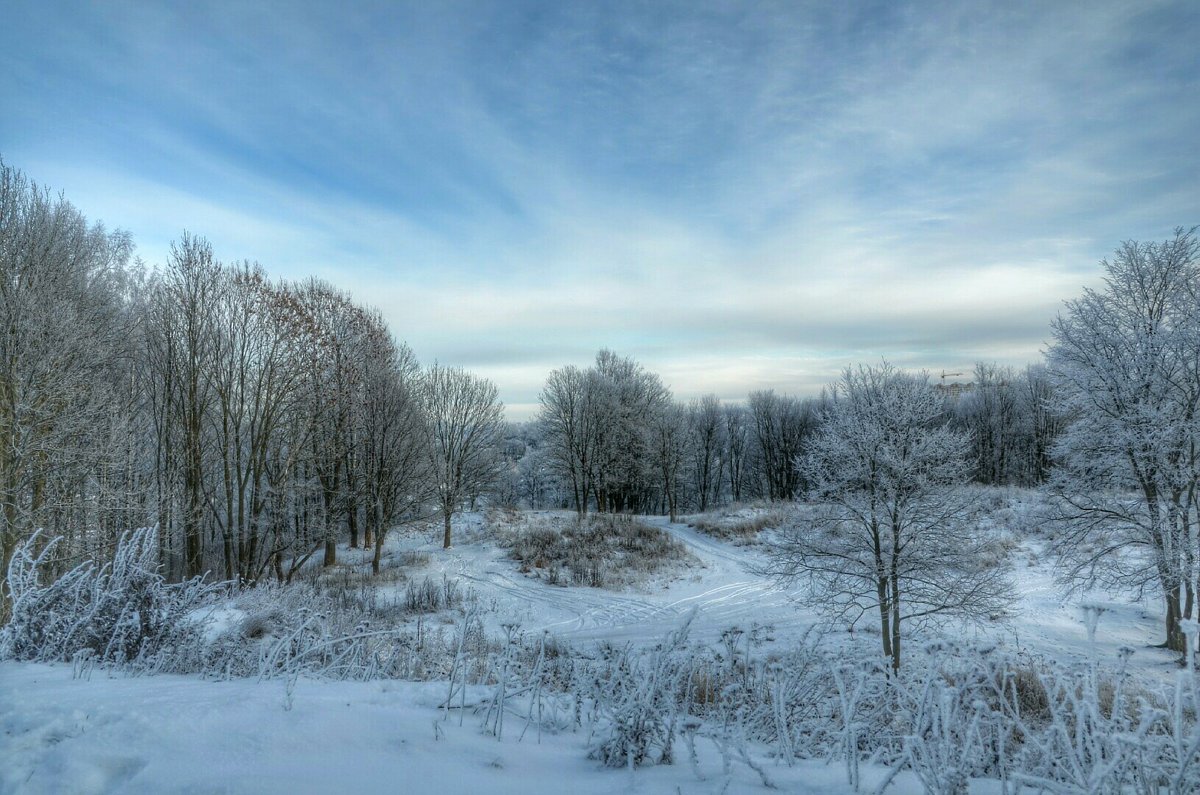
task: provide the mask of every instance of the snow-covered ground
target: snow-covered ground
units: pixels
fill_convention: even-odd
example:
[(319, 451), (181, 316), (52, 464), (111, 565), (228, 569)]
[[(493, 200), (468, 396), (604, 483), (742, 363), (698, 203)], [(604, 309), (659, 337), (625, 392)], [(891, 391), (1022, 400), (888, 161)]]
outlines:
[[(478, 720), (439, 722), (438, 704), (445, 698), (446, 684), (381, 682), (365, 683), (299, 681), (289, 701), (282, 682), (219, 682), (168, 676), (132, 678), (95, 671), (89, 681), (73, 679), (71, 665), (0, 664), (0, 793), (185, 792), (189, 793), (426, 792), (449, 793), (688, 793), (764, 791), (758, 775), (738, 762), (727, 776), (716, 751), (702, 748), (701, 781), (686, 763), (629, 772), (609, 770), (586, 758), (587, 738), (578, 733), (497, 739), (481, 732)], [(525, 631), (547, 631), (578, 646), (602, 640), (638, 643), (660, 640), (695, 609), (692, 638), (712, 641), (727, 627), (771, 626), (773, 642), (782, 648), (816, 622), (817, 616), (798, 592), (784, 590), (752, 570), (761, 549), (724, 543), (663, 519), (650, 519), (683, 543), (698, 562), (669, 579), (648, 581), (640, 589), (622, 592), (552, 585), (522, 572), (473, 516), (462, 526), (457, 547), (444, 552), (431, 537), (396, 537), (390, 551), (423, 550), (430, 561), (409, 576), (452, 576), (474, 589), (491, 622), (518, 621)], [(1063, 600), (1037, 539), (1023, 539), (1015, 558), (1019, 601), (1014, 622), (973, 631), (1030, 652), (1056, 658), (1087, 654), (1090, 647), (1081, 615), (1081, 599)], [(1134, 647), (1134, 663), (1147, 672), (1173, 670), (1173, 656), (1150, 646), (1162, 631), (1155, 604), (1110, 603), (1100, 621), (1095, 652), (1109, 658), (1122, 646)], [(841, 765), (812, 762), (789, 767), (768, 765), (767, 773), (784, 792), (849, 792)], [(890, 792), (919, 792), (916, 781), (902, 776)], [(843, 627), (826, 634), (826, 643), (837, 643)], [(882, 771), (867, 770), (865, 784)], [(343, 558), (353, 561), (359, 551), (347, 551)]]
[[(520, 725), (501, 741), (482, 733), (477, 720), (439, 722), (438, 702), (446, 696), (445, 684), (381, 682), (298, 682), (289, 711), (282, 682), (215, 682), (186, 677), (110, 678), (98, 671), (90, 681), (73, 680), (71, 666), (3, 663), (0, 674), (0, 792), (34, 795), (87, 795), (103, 793), (233, 793), (294, 795), (302, 793), (401, 793), (551, 795), (561, 794), (766, 792), (756, 774), (738, 763), (726, 777), (718, 755), (703, 747), (700, 781), (685, 763), (636, 770), (611, 770), (587, 759), (583, 734), (542, 735), (540, 743), (532, 730), (519, 742)], [(785, 793), (849, 793), (841, 766), (810, 762), (766, 769), (771, 779)], [(919, 792), (914, 781), (905, 777), (896, 793)], [(883, 771), (867, 769), (863, 779), (869, 783)]]
[[(819, 614), (801, 588), (784, 588), (753, 570), (764, 553), (761, 547), (732, 544), (700, 533), (682, 523), (671, 524), (665, 517), (644, 517), (680, 541), (699, 563), (674, 577), (652, 580), (637, 590), (620, 592), (584, 587), (549, 585), (534, 574), (522, 574), (504, 550), (496, 545), (477, 516), (467, 518), (457, 546), (443, 551), (438, 540), (420, 536), (396, 540), (396, 549), (418, 550), (429, 554), (428, 574), (458, 578), (474, 590), (493, 615), (520, 622), (525, 631), (546, 631), (575, 644), (604, 640), (657, 643), (694, 608), (691, 636), (699, 640), (715, 640), (723, 630), (736, 625), (749, 632), (755, 624), (773, 628), (768, 635), (784, 646), (820, 622)], [(1136, 603), (1095, 594), (1064, 597), (1041, 540), (1023, 537), (1013, 556), (1016, 597), (1012, 621), (971, 628), (949, 627), (947, 632), (961, 638), (999, 640), (1011, 648), (1056, 659), (1090, 656), (1093, 652), (1083, 621), (1082, 604), (1104, 605), (1093, 651), (1102, 658), (1114, 659), (1121, 646), (1135, 649), (1134, 663), (1146, 669), (1173, 669), (1177, 656), (1150, 645), (1161, 641), (1162, 629), (1158, 603), (1149, 599)], [(861, 621), (855, 631), (860, 638), (876, 629), (870, 621)], [(844, 626), (828, 628), (827, 643), (847, 634)]]
[(798, 608), (799, 591), (782, 590), (767, 579), (750, 571), (755, 554), (702, 535), (682, 524), (670, 524), (662, 517), (647, 517), (646, 522), (664, 529), (684, 544), (698, 562), (672, 578), (651, 580), (633, 591), (616, 592), (585, 587), (549, 585), (537, 576), (521, 574), (506, 552), (478, 533), (447, 551), (430, 549), (430, 572), (456, 577), (474, 589), (484, 604), (506, 619), (520, 621), (524, 630), (547, 630), (564, 640), (576, 644), (600, 640), (646, 642), (658, 642), (694, 609), (698, 612), (691, 633), (697, 639), (714, 639), (726, 628), (736, 625), (749, 630), (752, 624), (772, 624), (784, 635), (796, 634), (812, 624), (813, 614)]

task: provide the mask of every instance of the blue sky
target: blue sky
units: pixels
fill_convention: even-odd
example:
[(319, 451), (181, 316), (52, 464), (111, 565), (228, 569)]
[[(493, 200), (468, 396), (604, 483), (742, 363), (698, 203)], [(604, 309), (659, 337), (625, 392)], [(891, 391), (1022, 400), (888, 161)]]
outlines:
[(640, 359), (685, 398), (711, 391), (733, 400), (758, 387), (813, 394), (847, 364), (887, 358), (902, 367), (962, 371), (981, 358), (1016, 365), (1038, 360), (1060, 302), (1099, 280), (1098, 261), (1127, 238), (1162, 239), (1177, 225), (1200, 224), (1200, 2), (942, 3), (393, 2), (65, 3), (6, 0), (0, 40), (0, 155), (98, 219), (133, 232), (141, 257), (154, 265), (183, 230), (207, 236), (223, 260), (253, 259), (280, 277), (323, 276), (381, 310), (421, 359), (465, 366), (495, 379), (513, 416), (527, 416), (549, 369), (587, 362), (602, 345)]

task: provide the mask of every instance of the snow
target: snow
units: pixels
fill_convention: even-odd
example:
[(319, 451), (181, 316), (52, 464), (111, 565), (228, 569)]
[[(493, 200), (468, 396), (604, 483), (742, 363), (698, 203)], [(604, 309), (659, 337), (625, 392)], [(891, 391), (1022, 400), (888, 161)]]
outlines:
[(583, 587), (552, 586), (534, 576), (520, 574), (505, 552), (477, 534), (448, 551), (431, 551), (431, 572), (461, 578), (496, 614), (520, 621), (524, 630), (547, 630), (563, 640), (576, 644), (603, 641), (657, 642), (673, 629), (696, 607), (692, 638), (714, 640), (731, 625), (772, 624), (787, 634), (799, 634), (813, 622), (813, 616), (797, 610), (798, 591), (782, 589), (768, 579), (750, 571), (754, 553), (708, 538), (681, 524), (671, 524), (663, 517), (650, 517), (645, 520), (667, 531), (687, 546), (689, 551), (702, 564), (671, 581), (649, 583), (636, 594)]
[[(671, 523), (664, 517), (642, 517), (680, 540), (701, 564), (668, 581), (655, 581), (634, 592), (548, 585), (536, 576), (520, 574), (514, 562), (489, 539), (478, 515), (465, 517), (458, 545), (442, 551), (439, 541), (419, 537), (395, 540), (397, 550), (419, 550), (429, 554), (429, 566), (412, 574), (459, 577), (499, 619), (519, 621), (524, 631), (547, 631), (575, 645), (599, 641), (650, 643), (659, 641), (696, 607), (691, 637), (714, 642), (726, 628), (737, 625), (748, 631), (753, 624), (770, 627), (777, 644), (783, 647), (820, 622), (802, 588), (784, 588), (753, 570), (763, 555), (762, 547), (739, 545), (709, 537), (681, 523)], [(1109, 595), (1081, 594), (1066, 598), (1054, 576), (1052, 562), (1040, 538), (1021, 538), (1013, 556), (1017, 604), (1013, 607), (1014, 620), (980, 628), (950, 628), (955, 637), (1003, 642), (1013, 649), (1057, 659), (1092, 656), (1113, 660), (1122, 646), (1136, 649), (1135, 664), (1147, 670), (1173, 669), (1177, 656), (1152, 646), (1162, 633), (1158, 602), (1148, 597), (1138, 602), (1118, 600)], [(1088, 642), (1082, 606), (1102, 601), (1105, 606), (1094, 645)], [(858, 635), (878, 631), (867, 619), (856, 627)], [(835, 628), (829, 642), (845, 636), (844, 628)]]
[[(728, 783), (714, 754), (701, 763), (705, 781), (699, 781), (686, 764), (614, 771), (586, 758), (584, 734), (543, 734), (540, 744), (529, 735), (521, 742), (484, 735), (475, 719), (441, 721), (437, 705), (447, 692), (444, 683), (299, 681), (288, 711), (283, 683), (216, 682), (187, 677), (108, 678), (99, 671), (88, 681), (72, 679), (71, 666), (2, 663), (0, 675), (0, 792), (34, 795), (109, 793), (360, 793), (432, 792), (528, 795), (569, 792), (581, 795), (633, 792), (652, 794), (767, 791), (752, 771), (736, 765)], [(790, 768), (768, 766), (768, 774), (783, 791), (799, 793), (849, 793), (841, 766), (806, 761)], [(919, 792), (913, 779), (904, 779), (897, 793)], [(876, 768), (863, 777), (869, 782), (883, 773)]]
[[(299, 681), (290, 695), (284, 682), (210, 681), (195, 677), (161, 676), (133, 678), (94, 670), (90, 680), (73, 679), (71, 666), (0, 663), (0, 793), (238, 793), (375, 792), (602, 793), (763, 792), (758, 775), (738, 761), (727, 778), (718, 753), (701, 742), (701, 781), (682, 758), (675, 765), (616, 772), (588, 759), (586, 731), (542, 735), (541, 740), (497, 739), (482, 732), (478, 718), (440, 721), (446, 683)], [(458, 546), (443, 552), (433, 538), (396, 536), (389, 541), (389, 555), (422, 549), (430, 563), (409, 573), (413, 577), (449, 575), (475, 590), (492, 623), (517, 620), (526, 632), (545, 630), (577, 646), (603, 641), (658, 642), (694, 610), (692, 639), (714, 642), (729, 626), (771, 625), (775, 646), (783, 648), (817, 621), (796, 591), (785, 590), (752, 570), (759, 548), (732, 545), (661, 518), (648, 519), (683, 542), (700, 563), (669, 581), (648, 581), (637, 591), (613, 592), (594, 588), (553, 586), (523, 573), (487, 535), (477, 514), (457, 530)], [(1099, 601), (1093, 594), (1064, 601), (1038, 538), (1021, 538), (1014, 573), (1020, 598), (1014, 623), (978, 630), (976, 634), (1054, 659), (1091, 654), (1113, 660), (1121, 646), (1135, 647), (1134, 665), (1148, 673), (1174, 671), (1174, 654), (1146, 647), (1162, 632), (1154, 604), (1105, 601), (1094, 645), (1088, 639), (1081, 606)], [(762, 755), (768, 776), (785, 792), (849, 793), (843, 767), (818, 761), (776, 766)], [(238, 610), (225, 606), (214, 612), (210, 635), (242, 619)], [(902, 774), (888, 791), (902, 794), (922, 791), (914, 776)], [(864, 767), (864, 790), (869, 791), (883, 770)], [(346, 550), (341, 559), (355, 562), (358, 550)], [(974, 782), (972, 792), (988, 791), (986, 784)]]

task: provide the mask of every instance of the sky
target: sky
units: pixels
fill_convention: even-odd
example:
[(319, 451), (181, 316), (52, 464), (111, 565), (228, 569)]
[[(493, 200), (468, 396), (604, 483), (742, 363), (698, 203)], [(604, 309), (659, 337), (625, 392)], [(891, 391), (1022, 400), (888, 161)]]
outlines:
[(185, 230), (208, 238), (223, 261), (255, 260), (279, 278), (323, 277), (379, 310), (422, 361), (462, 366), (495, 380), (513, 419), (530, 417), (550, 369), (588, 364), (604, 346), (658, 371), (680, 400), (711, 392), (732, 401), (757, 388), (814, 395), (847, 365), (887, 360), (902, 368), (965, 373), (981, 359), (1017, 366), (1040, 360), (1061, 303), (1101, 280), (1100, 262), (1124, 239), (1166, 239), (1175, 227), (1200, 224), (1200, 2), (521, 2), (83, 2), (5, 0), (0, 28), (0, 158), (65, 196), (90, 218), (130, 232), (148, 266), (165, 262), (170, 243)]

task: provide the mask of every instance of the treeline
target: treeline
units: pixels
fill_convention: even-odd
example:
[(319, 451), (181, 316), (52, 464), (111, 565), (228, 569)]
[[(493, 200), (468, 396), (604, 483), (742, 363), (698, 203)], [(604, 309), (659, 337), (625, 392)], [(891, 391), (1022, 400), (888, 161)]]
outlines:
[(209, 571), (228, 580), (288, 579), (315, 554), (332, 565), (339, 540), (375, 548), (375, 568), (388, 527), (441, 513), (446, 522), (457, 507), (491, 488), (502, 467), (499, 451), (503, 412), (494, 384), (456, 368), (420, 366), (413, 352), (394, 337), (380, 315), (322, 280), (272, 281), (257, 263), (221, 263), (206, 240), (186, 234), (172, 246), (168, 261), (152, 271), (132, 261), (129, 236), (89, 223), (70, 203), (35, 186), (21, 173), (0, 163), (0, 535), (5, 573), (16, 546), (36, 533), (64, 539), (55, 549), (58, 566), (107, 557), (122, 531), (157, 524), (164, 568), (175, 579)]
[[(804, 497), (811, 489), (797, 463), (830, 407), (830, 394), (805, 399), (765, 390), (751, 392), (743, 403), (724, 402), (712, 394), (685, 402), (675, 400), (659, 376), (630, 359), (602, 349), (588, 369), (568, 366), (551, 372), (540, 396), (541, 409), (535, 421), (510, 427), (505, 451), (510, 467), (501, 489), (501, 499), (515, 505), (678, 515), (754, 500), (783, 501)], [(969, 389), (951, 390), (926, 382), (943, 400), (943, 420), (970, 438), (967, 477), (983, 484), (1033, 486), (1045, 483), (1051, 475), (1053, 445), (1065, 426), (1062, 414), (1054, 408), (1052, 383), (1044, 364), (1018, 369), (983, 363), (976, 366)]]

